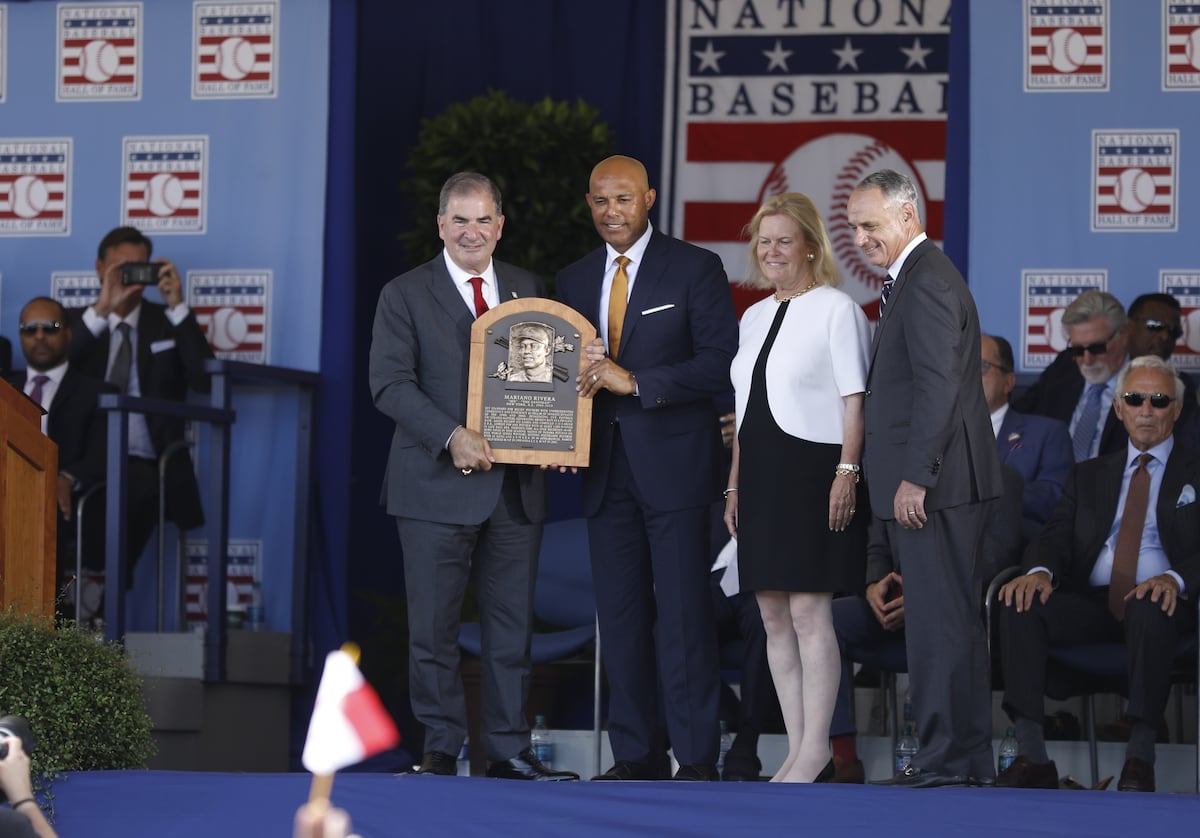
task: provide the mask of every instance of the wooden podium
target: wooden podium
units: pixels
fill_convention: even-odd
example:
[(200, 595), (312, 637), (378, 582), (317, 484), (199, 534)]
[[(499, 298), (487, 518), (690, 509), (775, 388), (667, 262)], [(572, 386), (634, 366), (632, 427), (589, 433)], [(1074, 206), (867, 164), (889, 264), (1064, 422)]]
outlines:
[(15, 606), (23, 611), (52, 616), (55, 590), (56, 536), (57, 447), (41, 430), (41, 410), (21, 392), (0, 379), (0, 539), (0, 607)]

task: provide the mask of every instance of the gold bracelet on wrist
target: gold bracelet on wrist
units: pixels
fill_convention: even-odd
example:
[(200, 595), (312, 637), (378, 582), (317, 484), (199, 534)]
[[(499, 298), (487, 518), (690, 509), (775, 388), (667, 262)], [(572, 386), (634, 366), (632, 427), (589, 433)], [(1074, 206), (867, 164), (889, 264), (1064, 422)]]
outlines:
[(851, 477), (856, 485), (860, 481), (860, 471), (856, 466), (856, 469), (850, 469), (841, 464), (835, 469), (835, 476), (842, 476)]

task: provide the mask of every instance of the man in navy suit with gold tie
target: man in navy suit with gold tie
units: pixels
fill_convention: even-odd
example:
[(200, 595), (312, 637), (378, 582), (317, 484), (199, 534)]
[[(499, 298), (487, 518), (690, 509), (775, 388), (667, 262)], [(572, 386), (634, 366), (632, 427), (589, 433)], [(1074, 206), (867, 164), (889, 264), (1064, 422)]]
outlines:
[(590, 465), (583, 476), (583, 500), (610, 695), (609, 732), (615, 764), (597, 780), (653, 779), (664, 728), (680, 766), (675, 780), (716, 780), (719, 675), (709, 579), (709, 505), (720, 496), (725, 464), (714, 397), (730, 390), (729, 368), (739, 337), (726, 274), (717, 255), (654, 231), (647, 217), (656, 197), (641, 162), (620, 155), (602, 161), (592, 171), (587, 198), (596, 228), (605, 245), (562, 271), (557, 278), (558, 297), (598, 326), (600, 337), (585, 349), (587, 363), (577, 383), (583, 397), (594, 398)]

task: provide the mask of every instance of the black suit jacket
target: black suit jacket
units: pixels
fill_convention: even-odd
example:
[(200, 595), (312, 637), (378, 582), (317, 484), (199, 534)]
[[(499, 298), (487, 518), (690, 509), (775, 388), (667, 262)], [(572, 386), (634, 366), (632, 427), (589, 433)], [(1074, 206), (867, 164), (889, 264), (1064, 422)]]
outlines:
[[(47, 418), (47, 435), (58, 447), (58, 471), (69, 473), (81, 483), (83, 488), (104, 480), (106, 464), (106, 413), (98, 408), (98, 396), (104, 392), (116, 392), (111, 386), (82, 374), (73, 366), (68, 366), (50, 405)], [(26, 370), (8, 375), (8, 380), (14, 387), (23, 392), (28, 374)]]
[[(167, 318), (164, 305), (142, 300), (137, 330), (137, 366), (141, 396), (184, 402), (189, 389), (202, 393), (210, 390), (210, 379), (203, 366), (214, 356), (194, 313), (190, 313), (177, 327)], [(185, 530), (203, 525), (203, 514), (198, 487), (190, 459), (177, 454), (168, 461), (166, 477), (166, 495), (167, 517)], [(82, 309), (67, 309), (67, 320), (72, 330), (70, 353), (72, 367), (95, 380), (104, 381), (108, 362), (110, 334), (107, 329), (95, 337), (84, 323)], [(184, 420), (148, 414), (147, 422), (152, 442), (160, 455), (171, 442), (184, 439)]]
[[(1024, 564), (1026, 570), (1039, 566), (1051, 571), (1060, 590), (1085, 590), (1090, 587), (1089, 578), (1096, 560), (1115, 519), (1126, 458), (1127, 449), (1081, 462), (1073, 467), (1056, 510), (1027, 554)], [(1160, 539), (1172, 568), (1182, 577), (1187, 591), (1195, 591), (1200, 583), (1200, 473), (1200, 453), (1182, 446), (1177, 439), (1169, 458), (1155, 505)]]
[[(1069, 350), (1064, 350), (1042, 373), (1034, 384), (1016, 400), (1012, 402), (1012, 407), (1023, 413), (1051, 417), (1070, 425), (1071, 419), (1084, 388), (1085, 381)], [(1108, 404), (1106, 419), (1101, 436), (1098, 456), (1126, 450), (1128, 436), (1122, 423)]]

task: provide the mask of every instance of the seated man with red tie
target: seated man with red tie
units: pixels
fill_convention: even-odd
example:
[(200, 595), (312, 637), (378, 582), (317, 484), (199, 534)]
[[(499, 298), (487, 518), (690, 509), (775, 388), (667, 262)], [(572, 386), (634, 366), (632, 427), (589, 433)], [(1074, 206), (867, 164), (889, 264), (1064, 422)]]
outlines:
[(997, 779), (997, 785), (1027, 788), (1058, 788), (1057, 767), (1048, 757), (1043, 736), (1043, 697), (1049, 647), (1124, 641), (1127, 650), (1131, 731), (1118, 787), (1122, 791), (1154, 791), (1155, 736), (1166, 705), (1172, 661), (1179, 636), (1196, 629), (1194, 592), (1200, 584), (1200, 508), (1196, 494), (1200, 481), (1200, 454), (1175, 443), (1173, 432), (1185, 387), (1171, 366), (1155, 355), (1133, 359), (1118, 378), (1113, 408), (1129, 436), (1127, 449), (1078, 463), (1071, 472), (1055, 512), (1026, 554), (1023, 573), (1000, 588), (1000, 642), (1005, 685), (1004, 707), (1015, 722), (1020, 756)]

